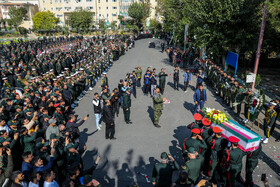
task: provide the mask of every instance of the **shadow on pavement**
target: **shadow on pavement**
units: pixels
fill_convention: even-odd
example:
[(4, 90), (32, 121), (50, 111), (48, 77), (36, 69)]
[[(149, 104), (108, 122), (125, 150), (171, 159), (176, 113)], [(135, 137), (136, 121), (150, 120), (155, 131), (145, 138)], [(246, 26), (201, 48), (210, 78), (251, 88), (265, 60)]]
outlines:
[(186, 101), (185, 100), (184, 104), (183, 104), (186, 109), (192, 112), (193, 112), (195, 105), (192, 103), (190, 103)]
[[(96, 130), (90, 133), (86, 133), (88, 132), (88, 128), (86, 128), (81, 132), (80, 133), (80, 141), (79, 141), (81, 146), (82, 145), (83, 145), (87, 143), (88, 141), (88, 137), (96, 133), (98, 130)], [(91, 138), (93, 142), (93, 137), (91, 137)]]
[(149, 116), (153, 124), (154, 115), (153, 114), (153, 108), (150, 106), (148, 106), (148, 110), (147, 111), (149, 114)]

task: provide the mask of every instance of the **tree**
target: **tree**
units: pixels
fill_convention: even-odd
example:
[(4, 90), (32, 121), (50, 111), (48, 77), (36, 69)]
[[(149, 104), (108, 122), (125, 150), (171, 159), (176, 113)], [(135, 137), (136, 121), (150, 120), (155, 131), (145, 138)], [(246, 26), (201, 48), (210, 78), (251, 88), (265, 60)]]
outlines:
[(114, 21), (113, 20), (110, 24), (111, 29), (114, 31), (116, 30), (117, 26), (116, 22)]
[(14, 7), (10, 7), (9, 10), (8, 14), (10, 18), (8, 21), (9, 25), (10, 25), (14, 26), (17, 30), (18, 32), (19, 30), (18, 31), (19, 24), (20, 26), (23, 22), (23, 20), (26, 16), (27, 18), (27, 9), (23, 7), (18, 8)]
[(280, 32), (280, 1), (278, 0), (269, 0), (271, 1), (267, 1), (268, 5), (268, 12), (269, 12), (268, 16), (268, 20), (274, 29), (278, 32)]
[(82, 10), (72, 12), (69, 17), (69, 24), (72, 28), (79, 29), (85, 29), (90, 28), (90, 27), (93, 22), (93, 16), (92, 12), (85, 10), (82, 9)]
[(152, 33), (156, 35), (158, 31), (161, 31), (162, 27), (161, 23), (156, 19), (154, 18), (150, 20), (150, 27), (149, 28), (152, 32)]
[(46, 30), (53, 29), (59, 21), (59, 19), (55, 17), (55, 14), (49, 11), (41, 11), (36, 13), (33, 18), (33, 26), (35, 30)]
[(150, 13), (150, 8), (148, 4), (144, 2), (139, 2), (141, 3), (135, 2), (131, 4), (128, 9), (128, 14), (134, 21), (134, 23), (139, 27), (137, 28), (141, 28), (143, 22), (145, 22), (146, 18), (149, 17)]
[(119, 20), (121, 25), (124, 25), (124, 16), (122, 15), (118, 15), (118, 20)]
[(106, 28), (106, 24), (104, 20), (99, 20), (98, 25), (100, 30), (104, 33), (105, 33)]

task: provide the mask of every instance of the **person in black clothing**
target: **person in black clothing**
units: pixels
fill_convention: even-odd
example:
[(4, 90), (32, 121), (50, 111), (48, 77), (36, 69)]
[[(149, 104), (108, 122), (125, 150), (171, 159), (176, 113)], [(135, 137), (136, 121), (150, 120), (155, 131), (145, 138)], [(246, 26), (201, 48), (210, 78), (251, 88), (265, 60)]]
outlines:
[(133, 71), (131, 76), (132, 86), (131, 84), (132, 88), (132, 93), (135, 99), (136, 97), (136, 91), (137, 77), (135, 71)]
[(118, 84), (119, 96), (120, 96), (119, 101), (122, 108), (123, 105), (123, 93), (122, 89), (124, 81), (123, 83), (123, 79), (120, 79), (120, 83)]
[(193, 184), (187, 184), (188, 178), (188, 174), (185, 172), (181, 172), (179, 175), (179, 177), (177, 181), (175, 181), (177, 182), (173, 184), (172, 187), (193, 187)]
[(111, 138), (109, 139), (114, 140), (117, 138), (114, 137), (115, 131), (114, 117), (113, 112), (110, 101), (106, 99), (105, 104), (103, 108), (103, 121), (104, 121), (106, 125), (105, 134), (105, 138), (107, 139)]
[(75, 115), (71, 115), (69, 116), (69, 120), (66, 124), (66, 128), (68, 132), (71, 132), (73, 140), (75, 140), (75, 142), (78, 142), (79, 140), (80, 132), (78, 128), (80, 126), (88, 119), (88, 116), (85, 116), (83, 120), (78, 123), (74, 122), (76, 121), (76, 119)]
[(119, 112), (119, 99), (120, 95), (117, 88), (116, 87), (113, 91), (111, 100), (113, 113), (113, 114), (115, 118), (115, 114), (118, 118)]
[(178, 90), (179, 92), (179, 70), (177, 65), (174, 70), (173, 76), (174, 84), (174, 90)]
[(70, 106), (71, 101), (72, 97), (72, 93), (68, 90), (67, 84), (64, 84), (63, 93), (63, 97), (65, 101), (66, 106)]

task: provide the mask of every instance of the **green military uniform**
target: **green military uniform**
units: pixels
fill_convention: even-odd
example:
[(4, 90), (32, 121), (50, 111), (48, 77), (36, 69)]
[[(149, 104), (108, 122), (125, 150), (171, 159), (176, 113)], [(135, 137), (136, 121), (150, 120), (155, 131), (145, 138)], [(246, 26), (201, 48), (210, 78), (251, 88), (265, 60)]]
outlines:
[(231, 86), (230, 91), (230, 100), (232, 104), (233, 109), (234, 107), (233, 108), (233, 103), (237, 102), (236, 101), (236, 99), (238, 88), (238, 86), (234, 84), (234, 85)]
[(237, 114), (240, 115), (241, 109), (241, 105), (244, 99), (244, 91), (245, 91), (243, 87), (239, 88), (238, 88), (236, 96), (236, 102), (238, 103), (237, 106)]
[(238, 148), (232, 148), (232, 147), (228, 150), (226, 150), (226, 155), (228, 163), (228, 179), (229, 185), (227, 186), (233, 187), (237, 187), (239, 186), (236, 181), (238, 181), (236, 180), (242, 181), (240, 174), (241, 174), (242, 166), (242, 158), (247, 154), (241, 150), (241, 149), (237, 147)]
[(248, 152), (246, 160), (246, 180), (247, 186), (252, 187), (254, 186), (253, 178), (252, 175), (254, 170), (257, 166), (258, 165), (258, 161), (259, 155), (262, 150), (262, 148), (261, 143), (258, 148), (254, 151), (250, 152)]
[[(188, 179), (187, 184), (194, 184), (194, 185), (198, 183), (198, 181), (200, 174), (201, 168), (204, 161), (203, 157), (201, 155), (197, 155), (195, 159), (188, 159), (188, 161), (186, 161), (183, 167), (183, 172), (186, 172), (188, 175)], [(187, 150), (189, 151), (187, 152), (194, 153), (194, 148), (191, 148)]]
[(164, 92), (166, 80), (166, 76), (169, 76), (164, 72), (160, 72), (158, 76), (159, 78), (159, 86), (161, 94), (165, 93)]
[(105, 75), (105, 77), (102, 77), (101, 82), (101, 87), (105, 87), (107, 85), (108, 87), (108, 79)]
[(209, 166), (210, 164), (209, 177), (212, 177), (216, 168), (216, 167), (220, 161), (223, 155), (225, 149), (227, 145), (227, 140), (225, 138), (221, 137), (216, 137), (214, 133), (212, 136), (208, 138), (207, 143), (208, 143), (210, 148), (211, 148), (210, 161)]
[(267, 139), (268, 137), (269, 139), (271, 132), (272, 134), (271, 129), (273, 129), (273, 125), (275, 125), (274, 121), (275, 123), (277, 113), (276, 112), (274, 109), (268, 109), (268, 111), (267, 109), (265, 113), (264, 124), (264, 135), (265, 135)]
[(131, 99), (131, 94), (128, 94), (126, 91), (123, 96), (123, 105), (124, 119), (127, 124), (130, 123), (130, 115)]
[(162, 113), (163, 107), (163, 102), (164, 102), (162, 98), (160, 93), (156, 93), (155, 91), (153, 98), (153, 104), (154, 120), (154, 125), (158, 125), (160, 117)]
[(244, 115), (246, 119), (249, 119), (249, 112), (248, 111), (251, 105), (253, 97), (253, 96), (252, 92), (250, 95), (249, 93), (245, 95), (245, 99), (243, 100), (245, 100)]
[(140, 87), (141, 85), (142, 71), (142, 69), (138, 69), (135, 71), (137, 78), (137, 87)]
[(57, 111), (55, 111), (53, 116), (56, 118), (57, 122), (57, 124), (65, 124), (65, 118), (63, 114), (63, 112), (59, 111), (55, 110)]
[(21, 135), (20, 140), (21, 145), (23, 148), (23, 152), (25, 152), (29, 151), (33, 154), (35, 151), (35, 140), (37, 136), (37, 134), (35, 131), (32, 136), (28, 135)]
[(206, 150), (207, 149), (207, 145), (204, 140), (201, 140), (201, 141), (195, 138), (189, 137), (191, 138), (186, 138), (183, 143), (183, 150), (182, 148), (183, 153), (186, 153), (189, 148), (192, 147), (194, 148), (197, 153), (199, 153), (203, 150)]
[[(172, 177), (173, 171), (179, 170), (180, 168), (177, 162), (174, 160), (173, 162), (167, 163), (156, 163), (154, 166), (152, 174), (152, 179), (155, 184), (156, 187), (170, 187), (172, 183)], [(161, 154), (161, 158), (163, 159), (167, 159), (168, 157), (166, 153), (165, 152)]]

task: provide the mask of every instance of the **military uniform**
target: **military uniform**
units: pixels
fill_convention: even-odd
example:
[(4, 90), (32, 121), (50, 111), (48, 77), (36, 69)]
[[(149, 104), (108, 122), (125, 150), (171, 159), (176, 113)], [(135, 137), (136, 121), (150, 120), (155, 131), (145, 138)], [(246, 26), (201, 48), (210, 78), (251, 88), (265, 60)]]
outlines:
[(124, 119), (127, 124), (131, 123), (130, 118), (130, 114), (131, 100), (131, 96), (130, 92), (129, 94), (125, 92), (123, 96), (123, 105)]
[(258, 163), (259, 154), (261, 153), (262, 149), (261, 143), (258, 148), (254, 151), (250, 152), (248, 152), (246, 159), (246, 183), (248, 187), (254, 187), (254, 184), (252, 175), (255, 168), (257, 167)]
[[(156, 187), (170, 187), (172, 183), (172, 177), (173, 171), (179, 170), (181, 168), (175, 160), (172, 162), (166, 163), (168, 162), (163, 163), (163, 162), (155, 164), (152, 173), (152, 179), (155, 184)], [(161, 158), (163, 159), (167, 159), (168, 158), (166, 153), (165, 152), (161, 154)]]
[(274, 109), (268, 109), (268, 111), (267, 109), (265, 113), (264, 126), (264, 136), (265, 134), (266, 138), (269, 138), (271, 133), (273, 133), (274, 127), (273, 125), (275, 125), (274, 122), (275, 122), (277, 113), (276, 112)]
[(160, 93), (156, 93), (155, 91), (153, 98), (153, 104), (154, 120), (154, 125), (158, 125), (159, 124), (159, 120), (162, 113), (163, 107), (163, 102), (164, 102), (162, 98)]
[(166, 76), (169, 76), (164, 72), (160, 72), (158, 76), (159, 78), (159, 86), (161, 94), (165, 93), (164, 92), (166, 79)]
[[(182, 168), (184, 173), (185, 171), (188, 175), (188, 179), (187, 184), (192, 184), (196, 185), (198, 182), (198, 181), (200, 174), (201, 168), (204, 161), (203, 157), (201, 155), (197, 155), (195, 158), (189, 159), (186, 161)], [(194, 149), (192, 148), (193, 149), (188, 149), (188, 152), (194, 154)]]
[(243, 87), (240, 88), (239, 86), (239, 90), (238, 88), (236, 96), (237, 108), (237, 114), (240, 115), (241, 110), (241, 106), (244, 99), (244, 91), (245, 91)]
[[(232, 147), (225, 151), (225, 153), (226, 159), (228, 163), (228, 169), (227, 167), (228, 175), (228, 186), (232, 187), (236, 187), (241, 186), (236, 182), (238, 181), (243, 182), (241, 176), (242, 164), (242, 160), (246, 153), (239, 148), (238, 147), (234, 148)], [(230, 138), (229, 136), (229, 141), (233, 143), (237, 142), (241, 141), (240, 140), (236, 138), (231, 136)]]

